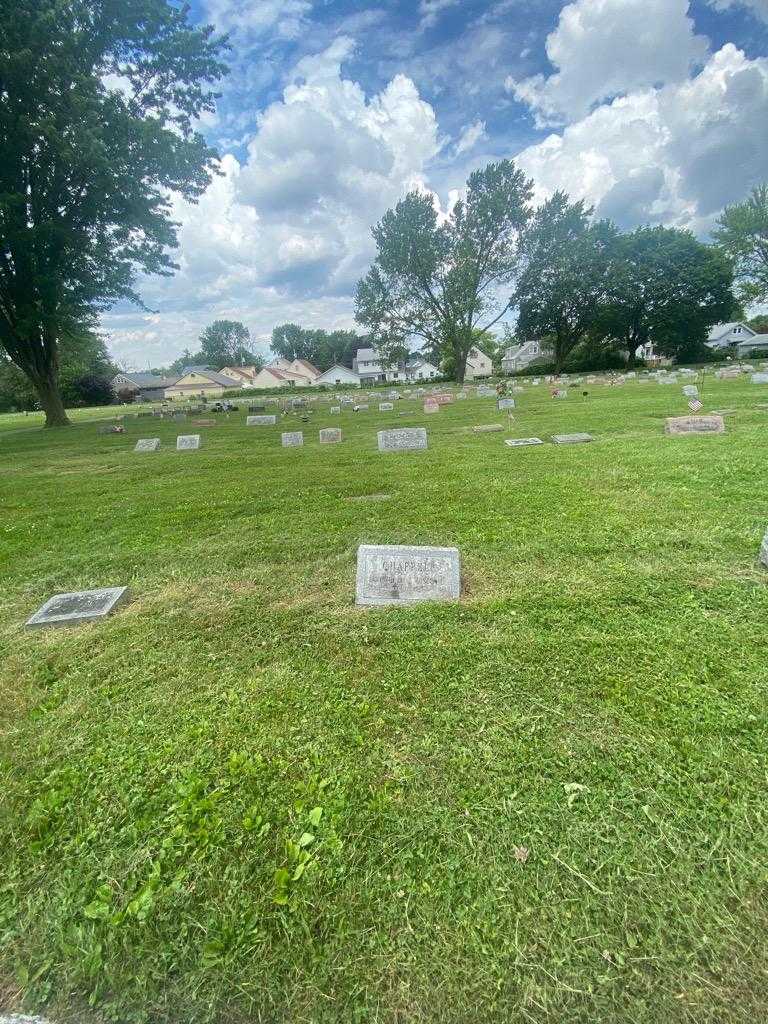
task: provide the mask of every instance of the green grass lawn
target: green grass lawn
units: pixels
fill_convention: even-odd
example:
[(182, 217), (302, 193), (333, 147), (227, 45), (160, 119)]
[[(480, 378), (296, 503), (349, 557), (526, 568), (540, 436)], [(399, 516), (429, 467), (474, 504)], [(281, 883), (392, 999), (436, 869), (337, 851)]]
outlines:
[[(726, 436), (664, 437), (664, 416), (688, 413), (679, 386), (578, 387), (554, 402), (544, 386), (525, 392), (506, 434), (473, 435), (471, 425), (506, 421), (490, 400), (470, 399), (424, 417), (419, 403), (397, 402), (394, 413), (314, 413), (308, 425), (289, 415), (276, 428), (245, 428), (245, 410), (206, 429), (197, 453), (176, 453), (174, 439), (191, 425), (128, 419), (126, 435), (100, 435), (86, 412), (72, 429), (45, 433), (22, 416), (0, 420), (0, 657), (0, 1008), (44, 1008), (53, 1017), (134, 1022), (451, 1022), (592, 1022), (729, 1024), (764, 1020), (768, 1005), (767, 574), (756, 563), (768, 511), (768, 388), (707, 379), (704, 410), (729, 409)], [(364, 542), (458, 546), (465, 593), (460, 603), (363, 610), (354, 607), (355, 549)], [(54, 592), (128, 584), (132, 601), (106, 622), (70, 630), (23, 631), (24, 620)], [(431, 447), (424, 453), (379, 455), (377, 428), (426, 424)], [(593, 444), (507, 449), (503, 437), (591, 431)], [(136, 438), (158, 434), (164, 442), (158, 454), (133, 455)], [(304, 448), (281, 449), (280, 429), (305, 429)], [(319, 446), (317, 429), (341, 425), (344, 444)]]

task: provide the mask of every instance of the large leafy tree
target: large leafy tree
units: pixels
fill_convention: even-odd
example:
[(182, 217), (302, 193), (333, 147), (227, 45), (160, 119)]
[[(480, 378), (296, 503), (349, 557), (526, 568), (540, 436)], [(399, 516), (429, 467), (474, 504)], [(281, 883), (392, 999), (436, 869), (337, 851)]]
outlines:
[(641, 227), (629, 233), (615, 236), (609, 250), (609, 271), (606, 297), (595, 322), (595, 333), (610, 342), (618, 342), (629, 354), (629, 365), (633, 366), (638, 348), (652, 342), (659, 353), (691, 359), (700, 353), (712, 325), (728, 319), (734, 310), (735, 302), (732, 290), (732, 272), (723, 253), (700, 242), (689, 231), (662, 227)]
[[(87, 330), (64, 337), (59, 348), (60, 371), (59, 380), (62, 399), (69, 406), (100, 404), (115, 400), (111, 388), (111, 382), (119, 370), (110, 357), (103, 336)], [(0, 350), (0, 412), (14, 409), (31, 410), (40, 408), (39, 399), (28, 377)]]
[(536, 210), (524, 238), (526, 264), (514, 297), (519, 309), (517, 332), (521, 339), (538, 338), (544, 340), (553, 353), (556, 372), (561, 371), (569, 354), (585, 337), (593, 323), (606, 293), (608, 268), (608, 251), (617, 230), (607, 221), (592, 223), (592, 210), (582, 201), (571, 203), (565, 192), (557, 192)]
[(240, 365), (253, 364), (257, 358), (249, 348), (250, 334), (248, 328), (239, 321), (217, 320), (204, 329), (200, 337), (200, 362), (218, 369), (228, 365)]
[(356, 295), (356, 320), (370, 329), (374, 342), (400, 347), (412, 337), (421, 338), (430, 351), (452, 359), (459, 382), (464, 380), (467, 354), (475, 342), (475, 330), (487, 330), (508, 312), (511, 301), (501, 296), (519, 272), (521, 237), (530, 215), (529, 205), (533, 183), (507, 159), (473, 172), (467, 183), (466, 197), (455, 204), (447, 218), (440, 220), (431, 196), (414, 190), (383, 216), (373, 232), (378, 252), (373, 266), (358, 285)]
[(746, 305), (768, 301), (768, 183), (755, 188), (747, 199), (742, 203), (727, 207), (719, 219), (713, 238), (733, 263), (740, 299)]
[(161, 0), (0, 0), (0, 344), (33, 385), (50, 427), (68, 423), (59, 387), (60, 344), (94, 322), (99, 312), (120, 298), (139, 301), (134, 285), (137, 272), (169, 275), (175, 267), (167, 251), (177, 242), (170, 212), (174, 193), (192, 201), (208, 186), (216, 155), (194, 127), (196, 117), (214, 107), (212, 85), (225, 71), (219, 57), (224, 43), (207, 28), (192, 28), (187, 9)]

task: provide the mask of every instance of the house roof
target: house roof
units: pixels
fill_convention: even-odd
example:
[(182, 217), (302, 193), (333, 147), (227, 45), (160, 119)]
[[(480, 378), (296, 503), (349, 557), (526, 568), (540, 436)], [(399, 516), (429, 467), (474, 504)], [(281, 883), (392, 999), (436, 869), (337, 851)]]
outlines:
[(362, 348), (357, 350), (356, 359), (365, 361), (374, 360), (378, 361), (379, 357), (377, 351), (372, 348)]
[(754, 334), (751, 329), (745, 324), (741, 322), (729, 322), (727, 323), (717, 324), (712, 327), (709, 332), (708, 341), (715, 341), (727, 334), (737, 327), (742, 327)]
[(192, 365), (183, 367), (180, 376), (183, 376), (191, 372), (202, 373), (213, 371), (213, 368), (207, 365)]
[(189, 368), (175, 383), (177, 383), (186, 376), (193, 373), (205, 379), (222, 387), (235, 387), (239, 386), (241, 382), (216, 371), (199, 368)]
[(295, 359), (291, 365), (293, 367), (297, 365), (305, 369), (314, 377), (320, 376), (320, 371), (312, 364), (308, 361), (303, 359)]
[(131, 381), (138, 389), (161, 388), (173, 385), (178, 379), (178, 377), (170, 377), (168, 378), (148, 373), (134, 373), (122, 372), (117, 376)]
[(335, 370), (339, 369), (344, 371), (355, 376), (359, 376), (357, 372), (343, 365), (344, 364), (335, 363), (321, 374), (319, 374), (320, 379), (321, 378), (331, 374)]

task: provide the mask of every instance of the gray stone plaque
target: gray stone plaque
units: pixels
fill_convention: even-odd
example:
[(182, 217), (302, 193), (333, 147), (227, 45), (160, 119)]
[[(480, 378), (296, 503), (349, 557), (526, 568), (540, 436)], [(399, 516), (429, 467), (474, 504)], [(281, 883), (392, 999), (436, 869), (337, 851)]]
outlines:
[(49, 625), (53, 626), (75, 624), (101, 619), (112, 613), (115, 609), (128, 595), (127, 587), (116, 587), (88, 591), (58, 594), (49, 599), (26, 623), (27, 628), (38, 628)]
[(177, 444), (176, 446), (178, 451), (196, 450), (200, 448), (201, 440), (200, 435), (179, 435), (177, 438)]
[(407, 428), (384, 430), (377, 432), (379, 452), (420, 450), (427, 449), (427, 430), (423, 428)]
[(246, 426), (260, 426), (275, 425), (277, 421), (276, 415), (272, 414), (270, 415), (249, 415), (246, 419)]
[(669, 435), (696, 434), (722, 434), (726, 431), (723, 417), (718, 415), (708, 415), (667, 418), (665, 432)]
[(282, 447), (294, 447), (303, 445), (303, 432), (299, 431), (293, 432), (283, 432), (281, 436)]
[(498, 400), (497, 405), (498, 410), (500, 411), (508, 409), (515, 409), (516, 405), (515, 399), (511, 398), (502, 398)]
[(586, 433), (572, 433), (574, 434), (553, 435), (552, 438), (553, 442), (557, 444), (573, 444), (590, 442), (594, 440), (593, 436)]
[(135, 445), (134, 452), (140, 453), (143, 452), (152, 452), (157, 451), (160, 447), (160, 438), (149, 438), (145, 439), (139, 439)]
[(379, 404), (378, 408), (380, 412), (385, 412), (392, 411), (394, 407), (391, 402), (383, 402)]
[(522, 438), (506, 439), (504, 443), (510, 447), (518, 447), (540, 445), (544, 444), (542, 439), (535, 437), (531, 437), (527, 438)]
[(356, 605), (369, 605), (407, 604), (422, 601), (438, 601), (455, 600), (460, 597), (460, 560), (458, 548), (400, 546), (392, 545), (361, 545), (358, 550), (356, 586)]
[(340, 443), (342, 440), (342, 431), (338, 428), (324, 428), (319, 431), (319, 439), (320, 443)]
[(328, 410), (332, 414), (340, 414), (341, 412), (341, 407), (339, 406), (333, 406)]
[(768, 373), (762, 372), (753, 373), (751, 377), (751, 384), (761, 384), (763, 385), (768, 384)]

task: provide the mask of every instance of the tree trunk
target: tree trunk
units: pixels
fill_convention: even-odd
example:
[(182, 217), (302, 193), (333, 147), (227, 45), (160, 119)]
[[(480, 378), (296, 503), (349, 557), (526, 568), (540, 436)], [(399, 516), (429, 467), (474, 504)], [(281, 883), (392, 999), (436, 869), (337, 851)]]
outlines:
[(45, 379), (32, 381), (36, 391), (42, 408), (46, 415), (45, 428), (67, 426), (72, 425), (66, 413), (59, 389), (58, 382), (52, 373)]
[(636, 350), (630, 346), (628, 350), (628, 355), (627, 367), (630, 371), (634, 368), (636, 359)]

